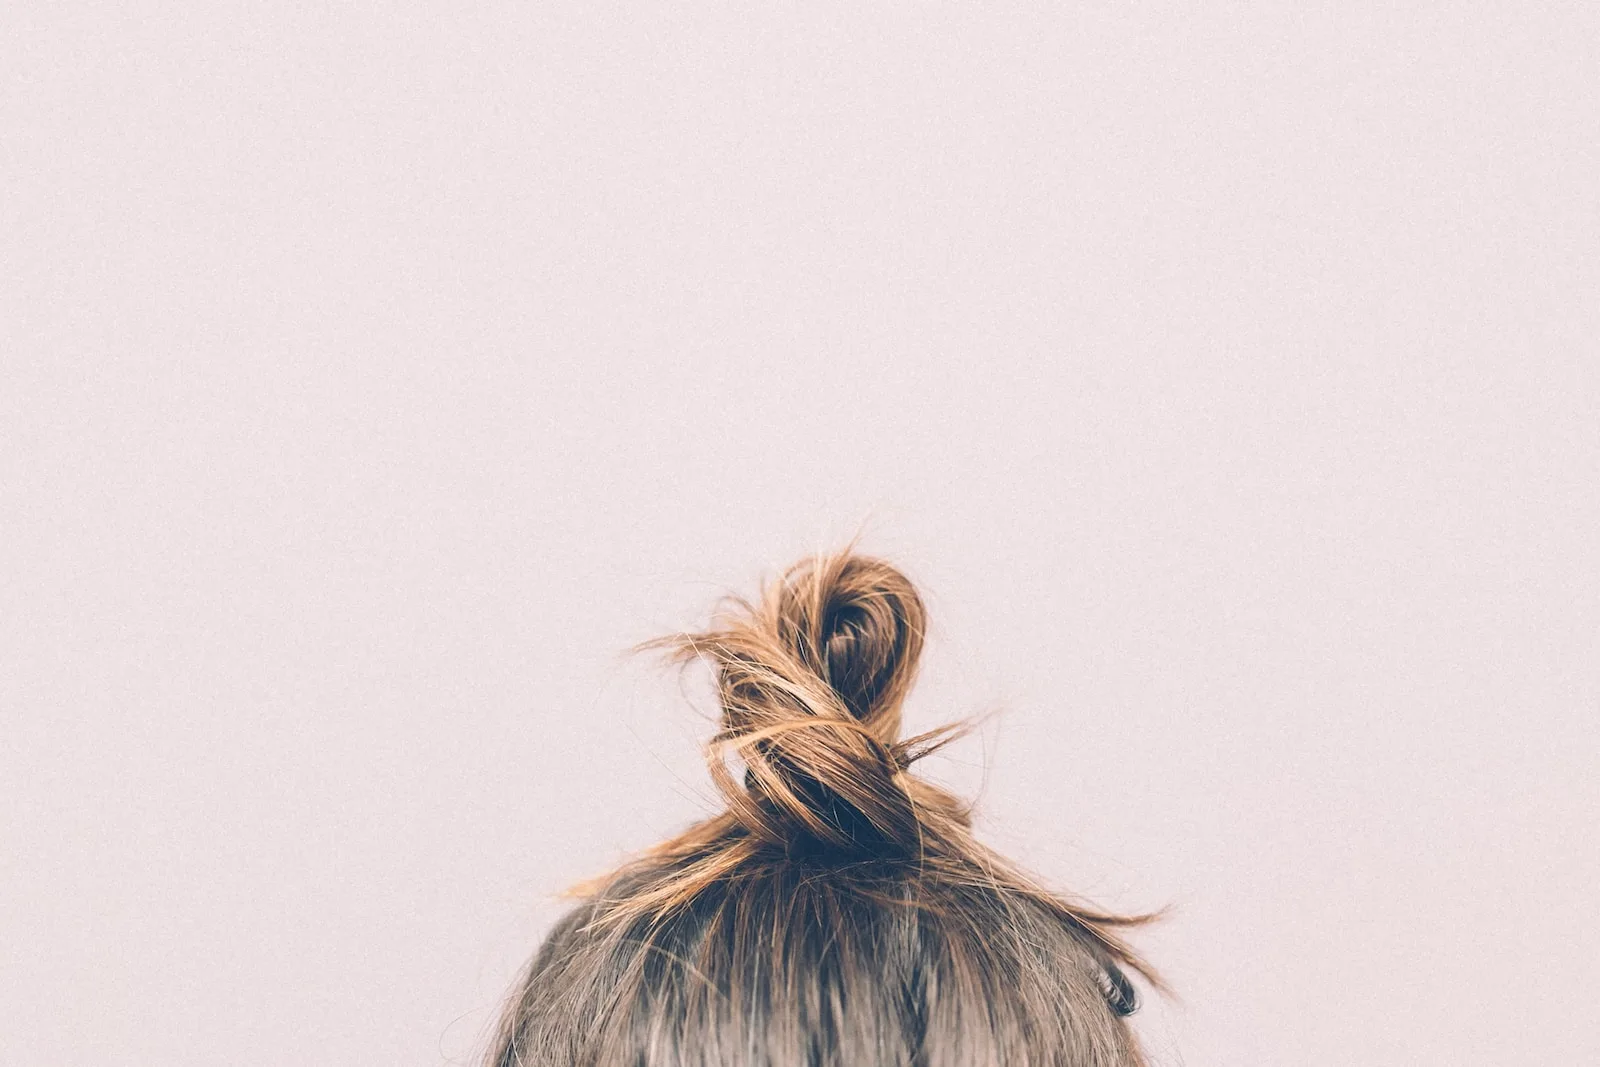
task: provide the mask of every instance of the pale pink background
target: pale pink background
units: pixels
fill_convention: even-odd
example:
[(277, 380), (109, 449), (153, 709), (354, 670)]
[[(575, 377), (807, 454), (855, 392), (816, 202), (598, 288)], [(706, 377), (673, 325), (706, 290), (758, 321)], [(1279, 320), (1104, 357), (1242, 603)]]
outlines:
[(1178, 906), (1143, 942), (1186, 998), (1139, 1016), (1165, 1066), (1600, 1063), (1600, 774), (1599, 8), (1581, 3), (1022, 5), (353, 4), (334, 3), (12, 5), (1, 18), (0, 811), (0, 1058), (15, 1064), (378, 1065), (448, 1063), (469, 1054), (504, 986), (559, 907), (551, 894), (706, 810), (704, 693), (615, 654), (854, 527), (925, 585), (938, 627), (912, 717), (918, 726), (1001, 703), (1009, 712), (929, 771), (983, 797), (984, 834), (1058, 883), (1119, 907)]

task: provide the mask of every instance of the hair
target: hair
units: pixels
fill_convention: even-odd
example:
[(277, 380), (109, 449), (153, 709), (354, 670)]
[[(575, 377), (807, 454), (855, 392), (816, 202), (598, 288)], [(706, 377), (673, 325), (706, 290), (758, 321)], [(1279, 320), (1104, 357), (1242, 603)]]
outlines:
[(657, 638), (634, 648), (662, 651), (679, 664), (707, 661), (715, 668), (722, 720), (708, 747), (709, 769), (727, 808), (580, 890), (580, 902), (550, 932), (504, 1009), (487, 1061), (490, 1067), (1085, 1067), (1144, 1064), (1126, 1017), (1137, 1007), (1131, 971), (1159, 990), (1163, 982), (1119, 934), (1156, 916), (1107, 914), (1046, 890), (972, 837), (969, 805), (910, 772), (911, 764), (963, 732), (961, 724), (900, 740), (902, 706), (914, 679), (927, 621), (923, 600), (898, 568), (847, 549), (797, 562), (752, 602), (733, 596), (712, 629)]

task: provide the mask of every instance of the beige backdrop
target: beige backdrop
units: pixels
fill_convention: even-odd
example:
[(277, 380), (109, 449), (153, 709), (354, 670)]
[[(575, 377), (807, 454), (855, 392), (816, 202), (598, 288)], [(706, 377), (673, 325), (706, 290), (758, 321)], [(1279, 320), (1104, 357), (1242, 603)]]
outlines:
[(1010, 5), (356, 4), (17, 4), (2, 16), (0, 512), (0, 1059), (13, 1064), (400, 1065), (459, 1061), (558, 905), (551, 895), (706, 810), (704, 687), (617, 660), (623, 645), (697, 618), (713, 597), (855, 530), (925, 584), (938, 628), (914, 707), (918, 726), (999, 704), (1008, 711), (930, 771), (982, 797), (985, 835), (1053, 880), (1115, 907), (1177, 906), (1143, 942), (1185, 997), (1140, 1016), (1160, 1065), (1597, 1064), (1600, 774), (1599, 15), (1582, 3)]

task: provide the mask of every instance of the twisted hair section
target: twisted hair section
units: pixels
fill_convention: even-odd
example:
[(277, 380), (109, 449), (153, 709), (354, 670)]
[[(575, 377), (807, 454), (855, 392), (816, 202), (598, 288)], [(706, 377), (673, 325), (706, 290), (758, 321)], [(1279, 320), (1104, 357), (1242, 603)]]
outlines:
[[(914, 681), (926, 627), (926, 610), (914, 587), (898, 570), (874, 558), (842, 554), (797, 563), (754, 603), (733, 597), (719, 627), (702, 632), (673, 634), (642, 647), (666, 649), (678, 661), (705, 659), (715, 667), (722, 722), (708, 749), (711, 773), (733, 816), (745, 831), (769, 845), (807, 845), (842, 853), (900, 851), (923, 842), (927, 835), (966, 826), (967, 810), (956, 798), (908, 774), (911, 763), (953, 737), (959, 726), (901, 740), (903, 703)], [(745, 767), (742, 783), (729, 770), (730, 760)]]

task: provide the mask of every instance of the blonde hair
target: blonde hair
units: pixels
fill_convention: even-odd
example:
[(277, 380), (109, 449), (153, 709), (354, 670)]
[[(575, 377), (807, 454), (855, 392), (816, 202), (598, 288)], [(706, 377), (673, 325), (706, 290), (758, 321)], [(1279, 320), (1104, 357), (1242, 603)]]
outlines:
[(925, 633), (926, 607), (899, 569), (850, 548), (797, 562), (753, 602), (733, 597), (713, 629), (673, 634), (642, 644), (682, 664), (707, 660), (716, 670), (722, 726), (708, 746), (708, 763), (727, 808), (585, 888), (580, 903), (548, 935), (504, 1011), (488, 1062), (493, 1067), (1070, 1067), (1144, 1063), (1125, 1017), (1137, 1006), (1130, 970), (1158, 989), (1162, 980), (1124, 941), (1119, 931), (1155, 917), (1109, 915), (1047, 891), (973, 838), (968, 805), (910, 772), (913, 763), (960, 733), (960, 725), (901, 740), (902, 705), (912, 685)]

